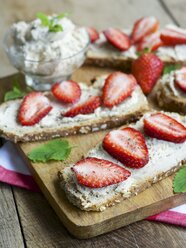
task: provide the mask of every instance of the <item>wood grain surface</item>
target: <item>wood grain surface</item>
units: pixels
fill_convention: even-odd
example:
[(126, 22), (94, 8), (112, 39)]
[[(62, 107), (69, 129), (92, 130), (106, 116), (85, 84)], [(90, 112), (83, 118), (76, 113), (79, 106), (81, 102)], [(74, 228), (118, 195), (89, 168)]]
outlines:
[(175, 0), (177, 1), (171, 0), (161, 0), (161, 1), (163, 7), (169, 15), (175, 24), (184, 28), (186, 28), (186, 17), (185, 13), (186, 9), (185, 5), (186, 3), (184, 0)]
[(15, 248), (24, 247), (24, 244), (22, 235), (21, 230), (19, 224), (19, 218), (17, 215), (17, 211), (11, 187), (7, 187), (9, 186), (1, 184), (0, 185), (0, 247), (3, 247), (12, 248), (13, 243)]
[[(17, 229), (22, 228), (25, 242), (25, 247), (66, 247), (99, 247), (124, 247), (129, 248), (138, 247), (173, 248), (177, 247), (182, 248), (186, 247), (186, 233), (184, 229), (180, 227), (165, 224), (146, 221), (141, 221), (115, 231), (111, 233), (87, 240), (78, 240), (70, 236), (57, 217), (47, 202), (41, 194), (34, 193), (13, 187), (13, 190), (20, 219), (20, 226), (17, 224)], [(186, 27), (185, 18), (185, 13), (186, 0), (165, 0), (161, 1), (155, 0), (96, 0), (92, 1), (88, 0), (34, 0), (30, 1), (20, 0), (0, 0), (0, 25), (1, 29), (0, 44), (2, 44), (3, 35), (6, 29), (14, 22), (23, 19), (31, 20), (37, 11), (41, 11), (49, 13), (55, 12), (57, 13), (64, 10), (71, 11), (75, 21), (87, 25), (94, 25), (100, 29), (111, 25), (125, 27), (137, 18), (144, 15), (157, 15), (163, 25), (175, 21), (181, 26)], [(12, 74), (15, 71), (8, 61), (1, 45), (0, 50), (0, 77)], [(8, 79), (4, 84), (0, 86), (0, 94), (4, 94), (5, 89), (10, 88), (12, 83)], [(12, 247), (21, 247), (18, 239), (15, 236), (12, 240)], [(4, 242), (4, 247), (8, 247), (7, 241), (3, 242), (3, 236), (0, 229), (0, 236), (1, 244)], [(11, 232), (12, 228), (6, 228), (6, 234), (8, 237)], [(15, 213), (11, 212), (9, 220), (15, 218)], [(14, 203), (14, 198), (10, 194), (10, 201)], [(2, 212), (2, 204), (0, 204), (0, 208)], [(1, 202), (5, 201), (3, 196)], [(11, 187), (6, 187), (11, 191)]]

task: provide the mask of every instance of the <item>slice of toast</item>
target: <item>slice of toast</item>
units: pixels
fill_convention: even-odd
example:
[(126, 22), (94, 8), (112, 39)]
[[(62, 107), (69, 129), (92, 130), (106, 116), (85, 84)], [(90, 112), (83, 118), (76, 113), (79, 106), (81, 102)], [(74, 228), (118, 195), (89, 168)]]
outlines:
[[(142, 168), (138, 169), (134, 169), (126, 168), (131, 171), (131, 176), (126, 180), (120, 183), (101, 188), (89, 188), (82, 185), (78, 184), (74, 173), (71, 169), (72, 165), (66, 168), (62, 171), (58, 173), (60, 184), (66, 193), (67, 197), (71, 203), (83, 210), (90, 211), (102, 211), (111, 206), (133, 195), (135, 195), (149, 187), (153, 184), (172, 174), (186, 162), (186, 142), (178, 144), (149, 137), (145, 135), (146, 142), (149, 152), (149, 163)], [(102, 144), (101, 143), (87, 153), (87, 157), (94, 157), (108, 160), (117, 164), (120, 166), (125, 167), (125, 166), (111, 156), (102, 148)], [(143, 119), (152, 113), (147, 113), (135, 124), (130, 125), (139, 130), (143, 133)], [(166, 113), (185, 125), (186, 125), (186, 118), (175, 113)]]
[[(110, 44), (108, 42), (104, 36), (103, 33), (100, 33), (100, 37), (95, 43), (91, 44), (89, 49), (87, 53), (87, 58), (85, 63), (89, 65), (94, 65), (104, 67), (104, 66), (122, 69), (125, 71), (130, 71), (132, 62), (138, 57), (137, 53), (137, 49), (135, 45), (132, 45), (129, 49), (129, 50), (122, 52)], [(159, 47), (155, 52), (161, 59), (165, 64), (169, 64), (176, 63), (183, 65), (186, 64), (186, 45), (177, 45), (173, 47), (169, 46)], [(127, 30), (123, 30), (123, 32), (128, 33), (126, 34), (131, 33)]]
[[(22, 141), (22, 142), (31, 141), (44, 140), (57, 137), (67, 136), (72, 134), (94, 132), (96, 131), (114, 127), (138, 119), (144, 112), (148, 110), (148, 103), (140, 87), (137, 85), (132, 94), (132, 95), (120, 104), (110, 109), (104, 107), (100, 107), (95, 110), (94, 113), (83, 115), (78, 115), (74, 117), (63, 117), (63, 115), (72, 105), (63, 105), (52, 96), (51, 93), (46, 92), (45, 94), (50, 98), (53, 108), (50, 113), (46, 116), (38, 123), (33, 126), (22, 126), (17, 120), (18, 110), (22, 100), (7, 101), (0, 106), (0, 135), (15, 142)], [(80, 85), (82, 92), (80, 103), (86, 100), (91, 95), (101, 95), (103, 86), (106, 78), (109, 75), (105, 75), (96, 79), (96, 80), (92, 86), (87, 86), (86, 84), (80, 83)]]
[(175, 76), (176, 71), (174, 71), (169, 74), (164, 75), (159, 81), (157, 86), (156, 87), (156, 96), (158, 105), (163, 109), (168, 111), (172, 111), (177, 112), (182, 114), (186, 114), (186, 93), (180, 89), (175, 85), (174, 74)]

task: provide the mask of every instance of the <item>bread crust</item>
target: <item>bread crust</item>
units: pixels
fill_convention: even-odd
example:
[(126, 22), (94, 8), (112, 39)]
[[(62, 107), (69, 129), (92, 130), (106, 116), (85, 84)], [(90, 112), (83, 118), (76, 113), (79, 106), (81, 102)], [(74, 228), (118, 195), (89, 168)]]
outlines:
[(131, 67), (132, 65), (133, 59), (128, 59), (124, 57), (116, 57), (96, 55), (88, 55), (86, 60), (85, 63), (87, 65), (92, 65), (102, 67), (109, 67), (123, 70), (127, 72), (129, 72), (131, 71)]

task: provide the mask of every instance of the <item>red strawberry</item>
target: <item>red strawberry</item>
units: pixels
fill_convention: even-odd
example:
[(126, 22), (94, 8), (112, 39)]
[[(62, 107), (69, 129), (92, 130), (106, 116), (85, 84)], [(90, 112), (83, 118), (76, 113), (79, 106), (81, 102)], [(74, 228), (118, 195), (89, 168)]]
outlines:
[(178, 87), (185, 92), (186, 92), (186, 67), (185, 67), (181, 68), (182, 69), (176, 71), (175, 74), (175, 82)]
[(38, 92), (32, 92), (25, 96), (20, 106), (18, 114), (18, 119), (21, 124), (25, 126), (31, 126), (37, 123), (51, 111), (52, 107), (50, 104), (50, 102), (47, 97), (42, 94), (44, 93)]
[(146, 48), (149, 48), (150, 51), (154, 51), (158, 49), (161, 46), (163, 46), (163, 43), (161, 39), (160, 40), (160, 36), (159, 32), (155, 32), (155, 33), (150, 34), (152, 35), (147, 36), (138, 44), (137, 49), (138, 51), (142, 51)]
[(163, 63), (155, 54), (147, 53), (148, 54), (144, 54), (134, 61), (132, 65), (132, 72), (143, 91), (146, 94), (150, 93), (157, 81), (161, 75), (163, 68)]
[(121, 167), (116, 164), (106, 160), (92, 157), (91, 157), (78, 161), (72, 168), (76, 175), (78, 183), (88, 187), (95, 188), (99, 188), (104, 187), (121, 182), (125, 180), (129, 177), (131, 173), (127, 170)]
[(105, 83), (103, 88), (103, 92), (102, 99), (103, 97), (103, 102), (105, 106), (110, 108), (114, 106), (115, 105), (117, 105), (123, 101), (131, 95), (133, 91), (137, 84), (136, 79), (131, 75), (126, 74), (121, 72), (115, 72), (111, 74), (106, 78)]
[(131, 36), (133, 43), (137, 43), (143, 40), (144, 37), (149, 35), (157, 31), (157, 30), (159, 26), (159, 22), (155, 17), (151, 16), (149, 17), (144, 17), (136, 21), (133, 28)]
[(88, 27), (86, 28), (90, 38), (91, 43), (93, 43), (97, 40), (99, 39), (99, 34), (97, 30), (93, 27)]
[(90, 98), (86, 101), (82, 103), (76, 105), (67, 111), (64, 115), (66, 117), (73, 117), (79, 114), (88, 114), (93, 113), (95, 109), (99, 107), (101, 104), (101, 100), (99, 96), (90, 96)]
[(105, 36), (108, 41), (109, 42), (115, 47), (122, 51), (125, 51), (129, 49), (131, 45), (131, 43), (129, 37), (125, 34), (119, 30), (114, 28), (110, 28), (104, 31), (103, 32)]
[(186, 44), (186, 30), (173, 26), (169, 26), (163, 30), (162, 31), (160, 37), (164, 44), (169, 46), (173, 46), (179, 44)]
[(118, 160), (126, 166), (128, 167), (135, 168), (140, 168), (147, 164), (149, 159), (148, 150), (143, 135), (137, 130), (133, 128), (129, 127), (128, 127), (109, 132), (105, 137), (103, 141), (103, 147), (110, 155)]
[(56, 98), (64, 103), (74, 103), (78, 101), (79, 101), (81, 94), (81, 89), (79, 85), (75, 82), (71, 80), (69, 81), (63, 81), (60, 83), (56, 83), (53, 85), (51, 90), (53, 94)]
[(155, 113), (157, 114), (153, 114), (145, 119), (144, 120), (144, 129), (147, 135), (148, 135), (151, 137), (176, 143), (181, 143), (185, 141), (186, 141), (186, 127), (185, 127), (180, 123), (176, 120), (171, 117), (166, 115), (162, 113)]

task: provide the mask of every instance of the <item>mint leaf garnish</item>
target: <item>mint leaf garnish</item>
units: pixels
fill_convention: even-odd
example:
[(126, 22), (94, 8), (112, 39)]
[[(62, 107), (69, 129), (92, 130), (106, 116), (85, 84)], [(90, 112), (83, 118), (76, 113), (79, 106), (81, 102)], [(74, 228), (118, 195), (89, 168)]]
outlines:
[(38, 19), (40, 19), (42, 25), (45, 26), (49, 26), (50, 20), (49, 22), (48, 16), (41, 12), (38, 12), (40, 13), (36, 13), (38, 14), (36, 15)]
[(37, 147), (38, 148), (35, 148), (28, 154), (28, 158), (34, 162), (46, 162), (52, 160), (58, 160), (56, 161), (66, 160), (68, 157), (70, 153), (72, 148), (67, 140), (63, 140), (58, 139), (47, 142), (47, 143)]
[(31, 88), (27, 87), (25, 91), (22, 90), (19, 83), (18, 82), (16, 78), (14, 81), (14, 82), (12, 90), (9, 91), (5, 93), (4, 97), (4, 101), (14, 100), (20, 98), (24, 97), (27, 93), (31, 92), (32, 90)]
[(183, 192), (182, 193), (186, 192), (186, 167), (184, 167), (180, 169), (176, 174), (173, 181), (173, 188), (175, 193), (179, 193)]
[(171, 72), (181, 68), (181, 65), (179, 64), (168, 64), (170, 65), (166, 65), (164, 66), (163, 75), (168, 74)]
[(58, 32), (63, 31), (63, 29), (61, 25), (57, 24), (55, 25), (54, 25), (50, 28), (50, 32)]
[(5, 96), (4, 97), (4, 101), (15, 100), (15, 99), (24, 97), (26, 94), (25, 92), (19, 91), (21, 90), (16, 87), (12, 87), (14, 88), (10, 91), (6, 92)]
[(43, 26), (48, 27), (49, 32), (59, 32), (63, 31), (63, 27), (59, 24), (57, 24), (57, 20), (59, 20), (69, 15), (67, 12), (61, 13), (59, 15), (55, 16), (50, 19), (49, 20), (48, 16), (41, 12), (37, 13), (37, 18), (40, 19), (42, 27)]

